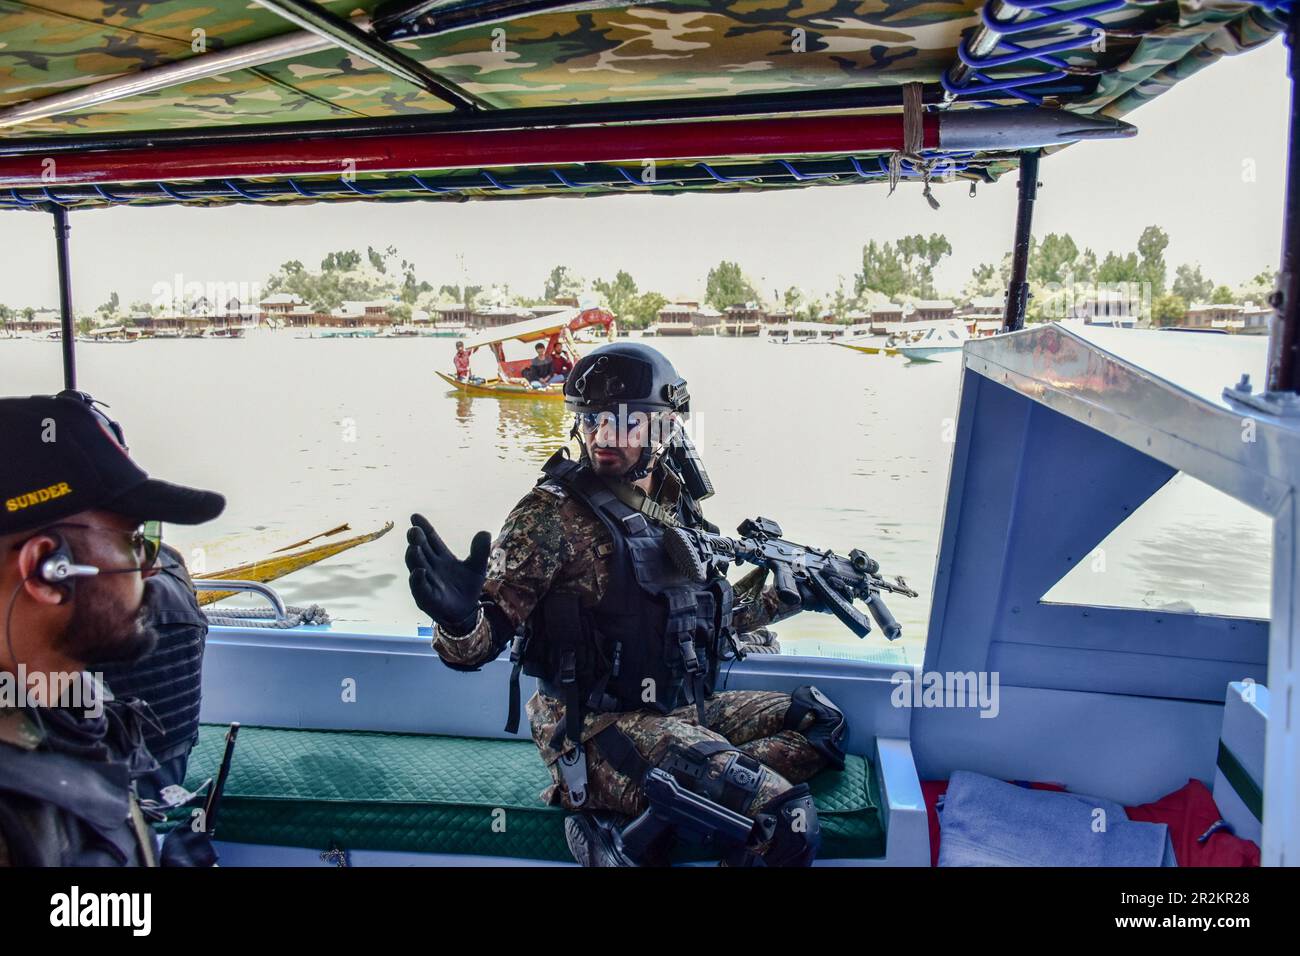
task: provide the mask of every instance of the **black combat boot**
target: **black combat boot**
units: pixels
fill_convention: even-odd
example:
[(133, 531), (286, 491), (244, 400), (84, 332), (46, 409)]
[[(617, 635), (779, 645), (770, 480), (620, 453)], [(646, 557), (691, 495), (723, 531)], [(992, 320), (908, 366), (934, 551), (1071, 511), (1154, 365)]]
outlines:
[(584, 867), (635, 867), (641, 865), (624, 852), (619, 834), (618, 817), (608, 813), (584, 811), (569, 815), (565, 821), (565, 836), (567, 844), (576, 861)]

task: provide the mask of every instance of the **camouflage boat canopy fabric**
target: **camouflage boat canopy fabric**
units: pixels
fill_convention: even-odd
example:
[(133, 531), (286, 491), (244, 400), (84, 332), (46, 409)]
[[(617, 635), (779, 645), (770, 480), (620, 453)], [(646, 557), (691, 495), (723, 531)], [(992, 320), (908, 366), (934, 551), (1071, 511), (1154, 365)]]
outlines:
[[(1042, 1), (972, 0), (671, 0), (643, 3), (556, 3), (453, 0), (425, 4), (334, 0), (319, 5), (389, 39), (388, 45), (494, 111), (608, 107), (615, 122), (620, 105), (711, 97), (776, 96), (890, 88), (917, 82), (947, 93), (931, 110), (1036, 104), (1119, 118), (1220, 57), (1257, 47), (1282, 30), (1284, 15), (1274, 2), (1063, 0), (1048, 7)], [(0, 157), (6, 145), (133, 133), (253, 129), (265, 124), (323, 124), (447, 115), (454, 109), (446, 100), (318, 37), (252, 0), (0, 0)], [(256, 178), (168, 184), (173, 188), (63, 186), (55, 176), (46, 187), (0, 189), (0, 204), (8, 208), (161, 203), (299, 202), (326, 199), (452, 199), (638, 191), (731, 190), (948, 176), (988, 181), (1015, 166), (1015, 154), (977, 151), (951, 155), (939, 170), (924, 162), (943, 157), (934, 150), (891, 165), (880, 152), (810, 156), (791, 150), (779, 155), (667, 161), (647, 180), (641, 162), (446, 169), (267, 179)], [(296, 36), (313, 49), (47, 116), (29, 109), (45, 100), (180, 63)], [(391, 26), (400, 7), (427, 7), (425, 20)]]

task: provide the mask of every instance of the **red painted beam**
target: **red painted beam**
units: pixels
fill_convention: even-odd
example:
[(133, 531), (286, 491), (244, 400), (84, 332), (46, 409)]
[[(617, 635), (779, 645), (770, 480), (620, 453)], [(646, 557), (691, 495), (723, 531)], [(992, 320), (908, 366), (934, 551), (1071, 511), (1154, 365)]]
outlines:
[[(27, 187), (259, 177), (277, 177), (546, 164), (860, 153), (903, 149), (903, 120), (901, 114), (886, 115), (810, 117), (704, 122), (647, 123), (628, 125), (378, 136), (282, 143), (111, 150), (45, 157), (33, 154), (0, 159), (0, 187)], [(924, 149), (939, 147), (939, 116), (927, 114), (924, 119)]]

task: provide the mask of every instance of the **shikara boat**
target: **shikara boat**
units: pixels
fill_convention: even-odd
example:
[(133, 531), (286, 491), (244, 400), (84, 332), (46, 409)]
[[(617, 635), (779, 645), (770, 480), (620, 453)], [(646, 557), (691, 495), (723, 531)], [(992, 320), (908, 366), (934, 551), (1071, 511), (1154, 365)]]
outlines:
[[(617, 3), (354, 0), (354, 22), (306, 0), (129, 3), (73, 0), (58, 14), (29, 3), (2, 53), (11, 80), (0, 110), (0, 208), (53, 217), (59, 252), (65, 387), (77, 386), (67, 224), (85, 209), (125, 206), (496, 200), (543, 196), (658, 195), (902, 183), (897, 201), (917, 201), (942, 179), (978, 186), (1019, 170), (1017, 216), (1003, 334), (964, 343), (959, 404), (923, 664), (756, 654), (729, 669), (729, 688), (789, 690), (813, 680), (848, 716), (847, 769), (819, 773), (809, 783), (826, 822), (819, 863), (925, 867), (942, 854), (927, 825), (935, 789), (965, 770), (1007, 780), (1046, 781), (1123, 805), (1150, 803), (1196, 780), (1212, 791), (1222, 817), (1273, 866), (1300, 861), (1300, 726), (1290, 713), (1300, 692), (1300, 396), (1300, 116), (1292, 106), (1283, 261), (1270, 342), (1241, 338), (1219, 352), (1207, 337), (1025, 324), (1032, 217), (1043, 155), (1074, 142), (1135, 134), (1126, 117), (1186, 76), (1300, 27), (1293, 3), (1019, 2)], [(225, 793), (218, 845), (223, 865), (481, 865), (567, 862), (562, 811), (536, 798), (549, 779), (532, 742), (502, 732), (510, 660), (504, 655), (472, 674), (450, 670), (434, 655), (426, 632), (320, 625), (273, 631), (214, 626), (206, 648), (202, 716), (208, 725), (190, 764), (195, 783), (217, 769), (223, 722), (245, 723)], [(1179, 472), (1193, 477), (1266, 514), (1273, 525), (1271, 616), (1244, 618), (1204, 610), (1051, 603), (1043, 595)], [(928, 704), (938, 675), (1000, 675), (999, 710)], [(509, 34), (509, 53), (488, 64), (495, 31)], [(464, 498), (441, 507), (470, 507), (476, 498), (467, 473)], [(191, 31), (204, 29), (210, 52), (195, 54)], [(366, 689), (353, 701), (337, 693), (349, 681)]]
[[(261, 560), (245, 563), (215, 571), (194, 574), (193, 578), (225, 581), (232, 580), (261, 583), (269, 583), (386, 535), (393, 527), (391, 520), (375, 531), (342, 539), (335, 539), (336, 535), (352, 530), (345, 524), (273, 552)], [(237, 592), (230, 591), (200, 590), (198, 598), (201, 605), (217, 602)], [(333, 540), (321, 541), (322, 537)]]
[(884, 344), (884, 340), (882, 337), (880, 345), (870, 345), (854, 342), (833, 342), (832, 344), (866, 354), (881, 354), (893, 356), (900, 354), (898, 349)]
[(600, 309), (569, 309), (533, 319), (483, 331), (465, 342), (466, 351), (472, 354), (480, 349), (488, 349), (496, 361), (497, 375), (489, 379), (460, 380), (454, 375), (435, 369), (439, 377), (458, 391), (475, 396), (518, 397), (563, 400), (563, 382), (559, 381), (540, 387), (533, 386), (523, 375), (533, 359), (532, 354), (516, 359), (506, 359), (505, 348), (507, 343), (543, 343), (546, 347), (545, 355), (554, 361), (559, 360), (570, 369), (580, 354), (573, 335), (580, 330), (603, 331), (605, 340), (613, 340), (616, 319), (610, 312)]

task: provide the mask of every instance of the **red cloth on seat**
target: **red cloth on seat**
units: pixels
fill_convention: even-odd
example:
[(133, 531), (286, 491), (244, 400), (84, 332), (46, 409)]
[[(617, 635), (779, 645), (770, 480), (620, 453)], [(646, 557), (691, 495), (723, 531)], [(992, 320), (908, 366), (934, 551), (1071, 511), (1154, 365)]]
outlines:
[(1260, 865), (1260, 849), (1254, 842), (1236, 836), (1225, 830), (1216, 831), (1205, 843), (1198, 843), (1198, 838), (1220, 819), (1221, 815), (1209, 789), (1199, 780), (1191, 779), (1184, 787), (1152, 803), (1124, 808), (1132, 821), (1166, 823), (1179, 867), (1213, 866), (1218, 867), (1247, 867)]

